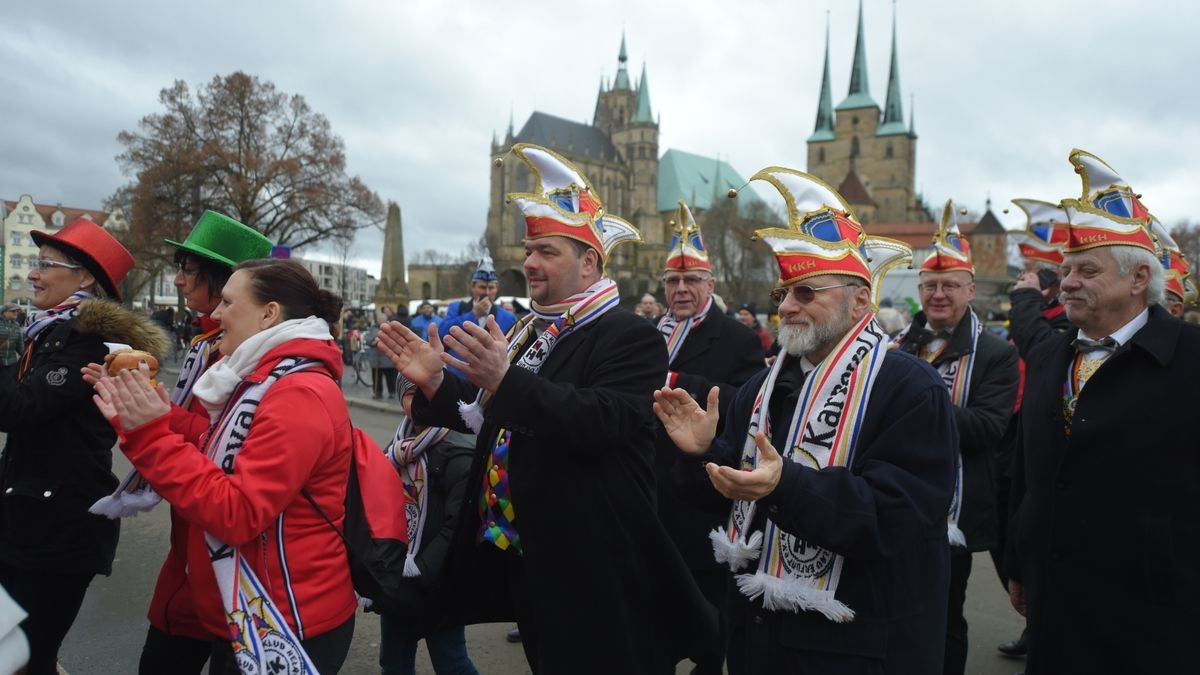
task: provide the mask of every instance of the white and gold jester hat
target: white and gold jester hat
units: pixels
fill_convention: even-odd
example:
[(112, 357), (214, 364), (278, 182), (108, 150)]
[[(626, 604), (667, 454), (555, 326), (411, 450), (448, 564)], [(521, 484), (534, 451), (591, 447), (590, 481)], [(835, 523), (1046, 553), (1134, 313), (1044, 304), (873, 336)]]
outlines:
[(1036, 199), (1018, 198), (1011, 201), (1026, 214), (1027, 222), (1025, 231), (1011, 234), (1017, 243), (1022, 257), (1026, 260), (1054, 265), (1061, 265), (1063, 261), (1063, 248), (1068, 236), (1068, 221), (1065, 211), (1058, 205)]
[(964, 270), (974, 275), (975, 270), (971, 257), (969, 245), (961, 233), (957, 222), (956, 211), (952, 200), (947, 199), (941, 219), (932, 241), (932, 251), (920, 266), (922, 271), (943, 271)]
[(1188, 304), (1194, 304), (1200, 297), (1200, 290), (1191, 276), (1188, 262), (1181, 249), (1164, 225), (1156, 218), (1151, 217), (1150, 228), (1160, 251), (1160, 261), (1163, 266), (1165, 274), (1166, 290)]
[(711, 264), (698, 226), (689, 208), (683, 200), (678, 200), (678, 216), (673, 225), (675, 234), (668, 248), (665, 270), (682, 272), (692, 270), (699, 270), (711, 272)]
[(613, 249), (623, 242), (642, 241), (640, 233), (632, 224), (606, 212), (599, 197), (586, 178), (571, 162), (547, 148), (529, 144), (516, 144), (510, 150), (529, 167), (537, 182), (532, 192), (509, 193), (506, 200), (515, 203), (525, 219), (527, 241), (550, 236), (561, 236), (576, 240), (595, 249), (605, 261)]
[(817, 276), (831, 274), (852, 276), (861, 279), (872, 288), (873, 301), (878, 302), (877, 295), (884, 275), (896, 266), (912, 264), (912, 249), (902, 242), (886, 238), (868, 236), (848, 205), (835, 189), (815, 176), (797, 170), (781, 167), (769, 167), (754, 174), (750, 180), (764, 180), (781, 192), (787, 206), (788, 218), (787, 228), (774, 227), (756, 230), (755, 236), (770, 246), (780, 269), (777, 285), (783, 287)]

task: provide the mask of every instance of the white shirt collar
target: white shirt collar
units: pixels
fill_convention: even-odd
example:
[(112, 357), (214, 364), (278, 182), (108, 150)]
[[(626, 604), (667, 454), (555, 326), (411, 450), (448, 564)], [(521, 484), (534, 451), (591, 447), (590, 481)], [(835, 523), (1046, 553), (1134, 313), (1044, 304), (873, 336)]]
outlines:
[[(1149, 309), (1148, 307), (1130, 321), (1114, 332), (1109, 337), (1114, 339), (1119, 347), (1125, 344), (1143, 327), (1147, 324)], [(1088, 338), (1080, 328), (1077, 333), (1077, 338)]]

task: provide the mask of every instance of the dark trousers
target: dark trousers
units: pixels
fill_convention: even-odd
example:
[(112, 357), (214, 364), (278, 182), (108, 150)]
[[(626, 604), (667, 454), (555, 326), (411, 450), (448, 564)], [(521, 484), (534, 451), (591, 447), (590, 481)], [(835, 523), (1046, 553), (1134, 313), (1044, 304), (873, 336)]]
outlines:
[(725, 609), (729, 574), (725, 569), (711, 569), (707, 570), (692, 570), (692, 575), (706, 600), (717, 608), (719, 625), (719, 648), (713, 655), (712, 660), (699, 663), (692, 669), (691, 675), (720, 675), (724, 672), (725, 650), (729, 634), (728, 620)]
[(961, 547), (952, 547), (950, 558), (950, 580), (946, 636), (943, 671), (944, 675), (964, 675), (968, 646), (967, 636), (968, 626), (963, 612), (967, 587), (972, 565), (972, 554)]
[[(345, 623), (323, 634), (301, 641), (301, 644), (320, 675), (336, 675), (344, 663), (352, 641), (355, 619), (353, 615)], [(241, 672), (235, 660), (229, 640), (217, 640), (212, 643), (211, 661), (209, 675), (240, 675)]]
[(30, 675), (57, 675), (57, 653), (78, 613), (94, 573), (62, 574), (22, 569), (0, 564), (0, 582), (17, 603), (29, 614), (20, 625), (28, 640), (30, 648), (30, 658), (26, 672)]
[(380, 638), (379, 661), (382, 675), (414, 675), (417, 648), (420, 640), (424, 639), (436, 675), (479, 675), (468, 654), (465, 641), (464, 626), (438, 629), (421, 634), (413, 630), (410, 622), (401, 617), (389, 614), (380, 614)]
[(212, 640), (200, 640), (184, 636), (168, 634), (150, 625), (139, 661), (139, 675), (157, 675), (163, 673), (173, 673), (179, 675), (200, 675), (213, 650)]
[(397, 373), (396, 368), (372, 368), (372, 384), (373, 394), (377, 397), (381, 397), (385, 383), (389, 397), (394, 396), (396, 392), (396, 379)]

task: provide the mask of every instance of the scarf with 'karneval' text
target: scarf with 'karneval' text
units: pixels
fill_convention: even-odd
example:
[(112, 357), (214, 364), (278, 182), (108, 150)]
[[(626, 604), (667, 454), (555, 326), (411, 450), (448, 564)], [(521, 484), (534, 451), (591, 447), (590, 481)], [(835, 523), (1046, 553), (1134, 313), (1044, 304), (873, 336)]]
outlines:
[[(889, 339), (869, 312), (805, 378), (788, 430), (786, 445), (778, 450), (785, 461), (798, 462), (812, 471), (851, 465), (874, 382), (884, 361)], [(850, 622), (855, 612), (835, 597), (844, 565), (844, 557), (783, 531), (767, 517), (762, 530), (751, 531), (757, 504), (753, 501), (735, 501), (727, 526), (710, 534), (716, 560), (727, 564), (734, 573), (753, 560), (759, 560), (756, 572), (735, 575), (740, 592), (752, 599), (760, 597), (767, 610), (817, 611), (834, 622)], [(784, 353), (774, 362), (755, 399), (741, 457), (741, 468), (751, 470), (757, 466), (759, 452), (754, 438), (761, 431), (771, 438), (770, 399), (784, 361), (797, 357)]]

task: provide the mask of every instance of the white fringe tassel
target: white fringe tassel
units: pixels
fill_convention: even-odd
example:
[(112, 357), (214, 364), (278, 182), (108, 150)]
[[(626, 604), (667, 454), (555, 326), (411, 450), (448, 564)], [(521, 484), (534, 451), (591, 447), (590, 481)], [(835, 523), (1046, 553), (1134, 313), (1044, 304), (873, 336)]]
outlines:
[(134, 492), (122, 492), (118, 495), (108, 495), (97, 500), (89, 509), (90, 513), (113, 519), (135, 516), (141, 513), (150, 511), (161, 501), (161, 497), (152, 490), (147, 489)]
[(762, 596), (763, 607), (768, 610), (800, 612), (802, 610), (819, 612), (829, 620), (839, 623), (847, 623), (853, 621), (855, 612), (835, 598), (834, 592), (817, 588), (805, 579), (783, 579), (760, 571), (753, 574), (743, 574), (735, 576), (738, 586), (742, 593), (752, 600)]
[(422, 575), (419, 568), (415, 561), (415, 558), (411, 550), (406, 557), (404, 565), (403, 574), (404, 577), (418, 577)]
[(967, 545), (964, 534), (958, 526), (952, 523), (947, 523), (948, 538), (951, 545), (965, 548)]
[(484, 422), (483, 408), (476, 402), (468, 403), (460, 400), (458, 403), (458, 409), (461, 417), (469, 428), (477, 435)]
[(735, 541), (731, 541), (724, 528), (711, 530), (709, 537), (713, 547), (715, 560), (728, 565), (731, 571), (738, 571), (752, 561), (758, 559), (760, 554), (763, 534), (759, 532), (753, 532), (748, 542), (743, 538), (739, 538)]

